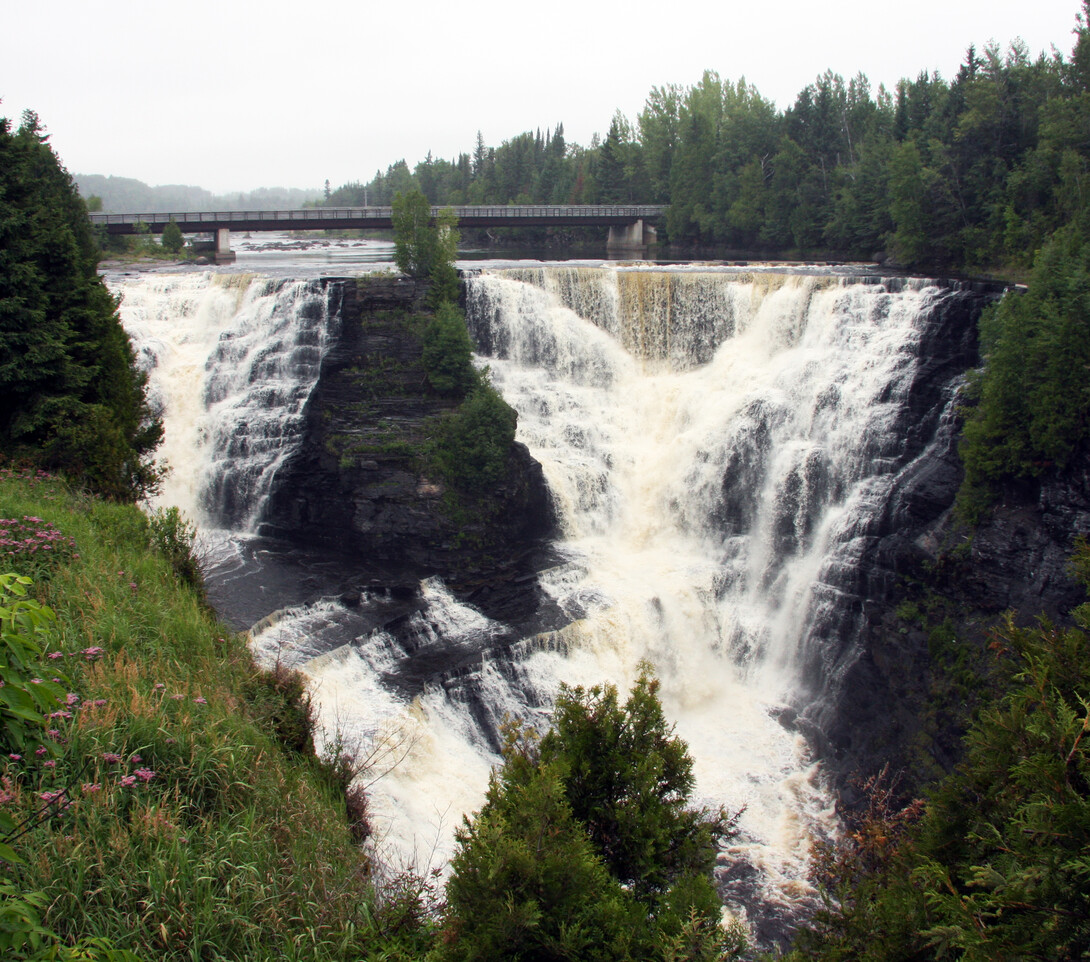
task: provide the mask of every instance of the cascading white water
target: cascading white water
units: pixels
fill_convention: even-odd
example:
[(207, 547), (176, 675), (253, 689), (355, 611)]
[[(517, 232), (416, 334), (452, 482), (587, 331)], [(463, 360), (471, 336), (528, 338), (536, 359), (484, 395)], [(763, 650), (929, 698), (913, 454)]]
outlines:
[[(892, 295), (880, 285), (844, 284), (835, 278), (564, 269), (484, 273), (472, 281), (468, 314), (475, 336), (489, 348), (494, 381), (519, 414), (519, 437), (539, 460), (560, 508), (569, 565), (546, 576), (547, 588), (574, 619), (572, 654), (542, 658), (554, 662), (537, 686), (546, 691), (557, 682), (630, 684), (640, 659), (651, 661), (663, 685), (664, 704), (694, 754), (701, 801), (746, 807), (740, 848), (764, 873), (763, 897), (779, 901), (792, 895), (805, 877), (810, 840), (830, 828), (831, 816), (802, 739), (774, 721), (785, 705), (795, 705), (812, 684), (804, 675), (824, 640), (807, 632), (816, 609), (836, 595), (835, 574), (858, 554), (863, 528), (888, 491), (893, 460), (903, 446), (896, 425), (913, 374), (920, 326), (936, 292), (921, 285)], [(669, 305), (670, 325), (646, 308), (648, 304)], [(582, 305), (586, 319), (565, 305)]]
[(253, 523), (280, 463), (301, 433), (303, 406), (316, 380), (331, 322), (328, 293), (320, 282), (275, 280), (246, 274), (219, 275), (205, 272), (179, 275), (152, 275), (122, 284), (121, 320), (138, 350), (138, 363), (149, 375), (149, 400), (164, 416), (165, 436), (158, 455), (171, 469), (157, 502), (176, 506), (202, 526), (247, 530)]
[[(468, 320), (498, 388), (519, 413), (519, 437), (542, 464), (562, 522), (561, 564), (542, 575), (542, 585), (571, 621), (562, 629), (490, 650), (488, 640), (504, 630), (451, 596), (438, 581), (424, 582), (422, 607), (397, 632), (354, 627), (355, 614), (335, 600), (282, 613), (252, 632), (256, 655), (300, 667), (310, 676), (330, 744), (342, 739), (355, 751), (373, 754), (371, 807), (382, 856), (391, 863), (442, 864), (452, 852), (452, 829), (483, 800), (496, 730), (507, 715), (544, 725), (559, 683), (629, 687), (642, 660), (651, 662), (662, 684), (664, 706), (694, 755), (699, 803), (745, 809), (740, 836), (720, 859), (727, 900), (782, 908), (811, 896), (806, 881), (812, 841), (835, 829), (832, 806), (804, 737), (781, 723), (833, 682), (816, 679), (829, 640), (811, 628), (839, 598), (838, 575), (856, 561), (869, 520), (887, 496), (902, 447), (898, 418), (916, 366), (916, 343), (937, 289), (910, 283), (894, 294), (881, 285), (778, 274), (551, 267), (483, 273), (469, 280)], [(308, 298), (325, 296), (310, 286), (192, 276), (126, 283), (122, 317), (152, 369), (152, 388), (166, 410), (168, 457), (183, 468), (163, 497), (192, 511), (237, 483), (218, 467), (214, 451), (232, 451), (243, 425), (269, 444), (232, 511), (198, 515), (215, 524), (251, 512), (284, 444), (261, 421), (264, 376), (289, 405), (270, 420), (297, 419), (329, 320)], [(399, 689), (398, 672), (410, 646), (415, 655), (459, 649), (484, 652), (478, 668), (435, 678), (417, 690)], [(265, 364), (261, 340), (304, 346), (298, 380), (283, 386), (280, 364)], [(740, 859), (756, 871), (735, 872)]]

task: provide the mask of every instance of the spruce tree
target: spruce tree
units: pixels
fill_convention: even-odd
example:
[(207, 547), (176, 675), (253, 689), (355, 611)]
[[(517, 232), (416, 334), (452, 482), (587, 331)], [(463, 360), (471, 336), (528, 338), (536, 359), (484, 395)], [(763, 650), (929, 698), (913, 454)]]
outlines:
[(137, 370), (131, 345), (117, 314), (117, 302), (96, 272), (98, 251), (85, 207), (68, 172), (59, 163), (35, 114), (27, 111), (15, 133), (6, 118), (0, 118), (0, 450), (10, 457), (25, 459), (66, 472), (100, 493), (120, 499), (134, 499), (156, 482), (156, 472), (150, 459), (161, 435), (161, 424), (151, 416), (145, 395), (145, 377)]

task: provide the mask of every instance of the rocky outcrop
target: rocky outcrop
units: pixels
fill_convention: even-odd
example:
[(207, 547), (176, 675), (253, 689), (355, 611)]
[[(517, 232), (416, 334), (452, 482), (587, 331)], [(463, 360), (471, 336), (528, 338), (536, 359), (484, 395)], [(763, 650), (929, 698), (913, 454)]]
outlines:
[(851, 776), (874, 773), (887, 766), (904, 774), (904, 789), (914, 792), (956, 763), (969, 709), (987, 686), (989, 630), (1010, 610), (1025, 624), (1042, 614), (1061, 624), (1086, 595), (1068, 568), (1077, 536), (1090, 534), (1090, 452), (1084, 451), (1065, 471), (1032, 484), (1008, 489), (987, 519), (972, 531), (958, 522), (953, 507), (963, 474), (957, 447), (961, 425), (958, 405), (964, 372), (976, 363), (975, 330), (980, 298), (954, 298), (936, 318), (921, 349), (922, 364), (904, 437), (917, 453), (901, 468), (892, 498), (874, 525), (852, 584), (844, 586), (854, 598), (839, 638), (850, 641), (826, 670), (836, 681), (837, 695), (806, 715), (848, 803), (852, 803)]
[(339, 299), (339, 321), (306, 410), (305, 438), (300, 448), (280, 469), (263, 519), (262, 534), (417, 575), (440, 574), (456, 585), (517, 567), (518, 560), (552, 531), (555, 519), (541, 468), (522, 444), (511, 445), (505, 477), (487, 490), (466, 494), (449, 489), (439, 478), (428, 476), (421, 457), (435, 420), (455, 405), (429, 389), (421, 361), (423, 284), (402, 277), (385, 276), (329, 281), (330, 297)]

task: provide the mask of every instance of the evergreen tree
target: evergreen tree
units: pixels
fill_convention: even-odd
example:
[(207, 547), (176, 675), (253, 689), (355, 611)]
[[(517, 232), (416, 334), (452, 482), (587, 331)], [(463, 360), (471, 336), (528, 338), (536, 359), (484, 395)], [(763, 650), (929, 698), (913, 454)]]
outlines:
[(538, 742), (531, 733), (516, 727), (508, 730), (503, 767), (493, 775), (484, 808), (457, 833), (459, 845), (448, 886), (448, 956), (454, 959), (533, 958), (718, 960), (737, 957), (743, 946), (737, 931), (720, 926), (721, 906), (710, 878), (718, 839), (733, 832), (733, 821), (723, 814), (687, 808), (692, 785), (691, 756), (666, 722), (649, 668), (644, 665), (631, 695), (622, 706), (613, 686), (561, 690), (550, 731)]
[(161, 436), (161, 424), (150, 415), (144, 391), (145, 378), (136, 368), (132, 348), (117, 315), (117, 304), (96, 271), (98, 251), (84, 205), (69, 174), (61, 167), (35, 114), (27, 112), (18, 131), (13, 133), (7, 120), (0, 117), (0, 447), (9, 456), (24, 457), (69, 473), (103, 494), (122, 499), (137, 497), (158, 479), (150, 458)]
[(164, 229), (161, 238), (161, 244), (164, 249), (175, 254), (179, 253), (184, 247), (184, 238), (181, 230), (172, 217)]
[(479, 377), (472, 363), (472, 345), (463, 316), (450, 300), (446, 300), (436, 308), (433, 318), (424, 331), (422, 358), (429, 384), (440, 394), (464, 398), (478, 382)]

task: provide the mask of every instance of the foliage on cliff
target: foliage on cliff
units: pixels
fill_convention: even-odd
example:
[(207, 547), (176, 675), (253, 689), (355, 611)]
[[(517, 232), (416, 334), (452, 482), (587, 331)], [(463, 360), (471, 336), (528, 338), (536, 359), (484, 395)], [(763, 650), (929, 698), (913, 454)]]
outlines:
[(445, 417), (438, 425), (430, 451), (431, 461), (445, 478), (461, 491), (478, 497), (484, 494), (481, 486), (490, 486), (502, 481), (507, 472), (508, 456), (515, 438), (517, 414), (482, 374), (479, 383), (457, 409)]
[(145, 378), (136, 368), (132, 349), (116, 312), (117, 304), (96, 272), (97, 248), (84, 206), (68, 173), (62, 168), (34, 114), (27, 112), (18, 131), (12, 132), (8, 121), (0, 117), (0, 450), (63, 471), (109, 497), (131, 500), (157, 481), (151, 457), (161, 435), (161, 425), (150, 413), (144, 392)]
[[(1090, 765), (1090, 604), (1074, 611), (1075, 626), (1062, 630), (1046, 622), (1020, 629), (1010, 618), (994, 633), (993, 648), (1004, 683), (1001, 696), (980, 713), (967, 735), (965, 759), (925, 805), (916, 802), (909, 812), (892, 807), (872, 809), (848, 834), (831, 878), (842, 883), (830, 893), (837, 898), (800, 943), (791, 959), (974, 960), (1029, 958), (1068, 960), (1087, 958), (1090, 946)], [(1083, 543), (1075, 561), (1084, 584), (1090, 574), (1090, 551)]]
[(1008, 295), (982, 318), (980, 330), (986, 365), (978, 374), (971, 394), (975, 405), (967, 413), (962, 451), (966, 474), (960, 498), (961, 508), (972, 518), (977, 517), (1003, 483), (1037, 478), (1048, 472), (1065, 469), (1074, 453), (1085, 444), (1090, 420), (1090, 245), (1076, 224), (1057, 233), (1039, 254), (1027, 292)]
[[(452, 301), (443, 297), (422, 334), (421, 357), (429, 386), (439, 394), (460, 401), (459, 406), (439, 419), (426, 453), (428, 464), (465, 496), (481, 499), (489, 488), (503, 481), (507, 473), (509, 453), (515, 438), (517, 414), (492, 385), (487, 370), (479, 371), (472, 362), (473, 347), (463, 314)], [(432, 283), (441, 282), (442, 271), (433, 264)], [(450, 260), (444, 264), (453, 272)]]
[(428, 306), (435, 308), (447, 301), (456, 301), (458, 296), (458, 278), (453, 266), (459, 239), (456, 219), (450, 210), (439, 211), (433, 222), (430, 203), (421, 191), (415, 189), (402, 193), (397, 193), (392, 200), (392, 216), (395, 239), (394, 260), (400, 270), (414, 278), (427, 278), (430, 282)]
[(723, 813), (688, 808), (693, 782), (691, 756), (666, 721), (653, 679), (645, 666), (624, 705), (614, 687), (562, 689), (555, 707), (552, 726), (542, 739), (516, 726), (509, 729), (502, 770), (493, 773), (484, 807), (458, 831), (459, 850), (452, 862), (442, 957), (448, 959), (661, 959), (718, 960), (737, 956), (743, 946), (737, 932), (720, 926), (721, 907), (711, 877), (718, 840), (734, 831), (732, 820)]
[[(11, 582), (0, 604), (5, 647), (19, 633), (19, 660), (5, 659), (0, 722), (0, 834), (21, 860), (4, 864), (5, 885), (0, 886), (0, 941), (35, 924), (42, 954), (26, 958), (117, 959), (99, 939), (148, 959), (298, 959), (421, 958), (430, 940), (418, 882), (379, 884), (348, 823), (345, 786), (354, 769), (348, 759), (323, 764), (310, 751), (311, 720), (301, 686), (284, 672), (258, 672), (244, 643), (211, 618), (198, 592), (178, 579), (176, 560), (160, 552), (161, 537), (137, 509), (75, 494), (54, 477), (0, 472), (0, 517), (42, 531), (41, 537), (10, 539), (2, 567), (36, 566), (33, 596), (18, 597)], [(54, 530), (75, 546), (56, 552)], [(34, 701), (12, 699), (17, 688)]]
[(478, 374), (472, 362), (473, 345), (468, 333), (464, 317), (451, 301), (445, 300), (439, 306), (425, 328), (422, 337), (422, 359), (429, 385), (440, 394), (463, 399), (478, 383)]

